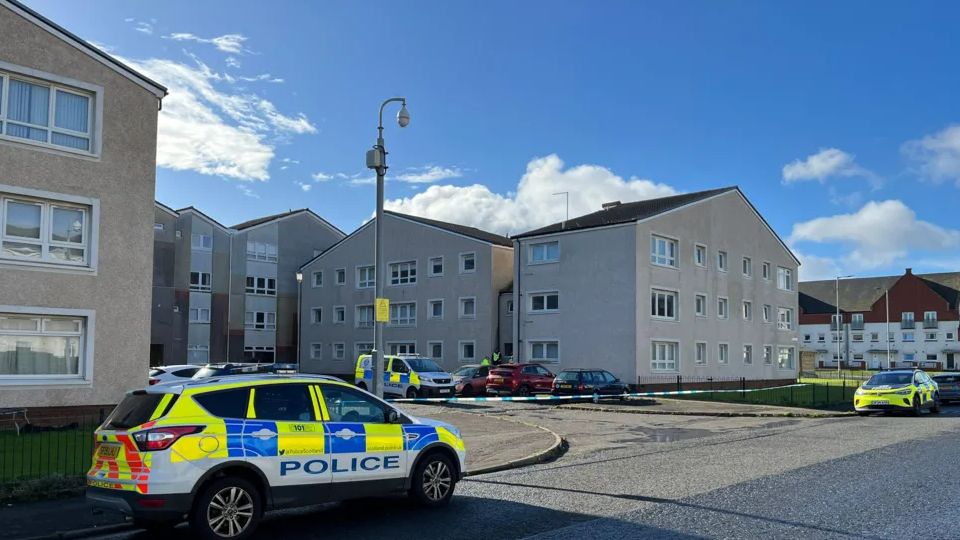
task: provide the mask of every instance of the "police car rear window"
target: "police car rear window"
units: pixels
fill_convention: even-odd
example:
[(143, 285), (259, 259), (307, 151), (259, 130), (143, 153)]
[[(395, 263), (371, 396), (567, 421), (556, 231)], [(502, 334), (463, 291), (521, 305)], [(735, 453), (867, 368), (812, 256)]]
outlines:
[(248, 404), (249, 392), (249, 388), (240, 388), (213, 392), (201, 394), (194, 396), (194, 400), (211, 414), (217, 417), (224, 418), (244, 418)]
[(933, 377), (934, 381), (938, 383), (955, 383), (960, 382), (960, 375), (941, 375)]
[(559, 373), (556, 379), (559, 381), (577, 381), (579, 376), (579, 372), (566, 371)]
[(165, 394), (157, 393), (128, 394), (109, 416), (103, 427), (107, 429), (129, 429), (148, 422)]

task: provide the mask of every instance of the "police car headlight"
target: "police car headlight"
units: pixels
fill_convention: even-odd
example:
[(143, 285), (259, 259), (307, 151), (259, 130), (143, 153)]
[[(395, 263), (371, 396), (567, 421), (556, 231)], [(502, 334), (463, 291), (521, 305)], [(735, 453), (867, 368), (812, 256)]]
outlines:
[(860, 396), (865, 395), (866, 393), (863, 388), (858, 388), (855, 393), (855, 395)]
[(913, 393), (913, 389), (911, 388), (905, 388), (894, 392), (894, 394), (899, 395), (909, 395)]
[(420, 380), (423, 382), (432, 383), (434, 382), (432, 378), (425, 376), (420, 376)]

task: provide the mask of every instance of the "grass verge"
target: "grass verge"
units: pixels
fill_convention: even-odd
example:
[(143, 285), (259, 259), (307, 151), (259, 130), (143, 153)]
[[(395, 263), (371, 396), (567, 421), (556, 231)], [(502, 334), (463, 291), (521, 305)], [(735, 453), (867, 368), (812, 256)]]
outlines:
[(84, 476), (66, 476), (57, 474), (43, 478), (28, 479), (8, 484), (0, 485), (0, 504), (32, 502), (36, 501), (74, 497), (82, 495), (85, 489), (86, 481)]

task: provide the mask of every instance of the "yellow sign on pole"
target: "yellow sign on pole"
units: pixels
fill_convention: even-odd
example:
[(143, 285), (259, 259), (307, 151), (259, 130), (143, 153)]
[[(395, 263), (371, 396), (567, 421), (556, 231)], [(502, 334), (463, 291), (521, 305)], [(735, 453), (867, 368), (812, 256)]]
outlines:
[(376, 322), (389, 322), (389, 300), (384, 298), (377, 298), (376, 301)]

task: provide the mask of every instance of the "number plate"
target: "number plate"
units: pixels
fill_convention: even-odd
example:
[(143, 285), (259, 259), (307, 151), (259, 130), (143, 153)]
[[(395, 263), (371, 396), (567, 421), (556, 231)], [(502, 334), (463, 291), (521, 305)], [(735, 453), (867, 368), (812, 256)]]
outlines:
[(886, 400), (875, 400), (871, 402), (871, 405), (888, 405), (890, 401)]
[(493, 382), (497, 383), (501, 383), (505, 380), (501, 378), (496, 378), (492, 380), (494, 381)]
[(114, 458), (118, 457), (120, 449), (120, 445), (103, 445), (99, 447), (97, 455), (101, 458)]
[(439, 389), (439, 393), (443, 394), (448, 393), (451, 391), (448, 389)]
[(568, 389), (572, 388), (572, 385), (568, 385), (562, 384), (557, 386), (560, 388), (567, 389)]

